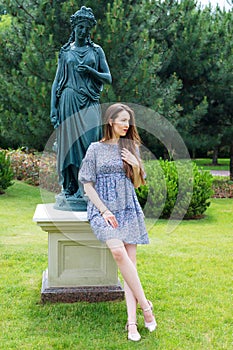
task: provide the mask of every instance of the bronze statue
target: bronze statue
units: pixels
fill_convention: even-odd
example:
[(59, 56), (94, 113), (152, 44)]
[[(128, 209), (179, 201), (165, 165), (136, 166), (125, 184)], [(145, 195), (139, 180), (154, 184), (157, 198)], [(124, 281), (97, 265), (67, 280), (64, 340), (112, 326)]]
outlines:
[(59, 178), (59, 182), (62, 187), (62, 192), (57, 197), (55, 208), (65, 210), (85, 210), (85, 205), (77, 205), (78, 198), (82, 201), (83, 195), (78, 182), (78, 171), (87, 149), (91, 142), (99, 141), (102, 135), (102, 128), (101, 111), (99, 102), (100, 96), (104, 83), (111, 84), (111, 75), (103, 49), (91, 41), (90, 34), (90, 30), (96, 25), (96, 21), (92, 9), (82, 6), (70, 19), (72, 31), (69, 41), (60, 50), (58, 65), (55, 79), (53, 83), (51, 95), (51, 120), (54, 126), (57, 130), (57, 166)]

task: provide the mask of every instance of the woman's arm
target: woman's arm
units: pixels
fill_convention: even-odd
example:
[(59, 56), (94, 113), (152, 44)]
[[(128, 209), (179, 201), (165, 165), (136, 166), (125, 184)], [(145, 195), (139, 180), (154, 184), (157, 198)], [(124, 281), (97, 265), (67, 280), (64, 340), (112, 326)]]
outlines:
[(89, 182), (84, 184), (84, 190), (86, 194), (90, 200), (97, 208), (100, 212), (104, 219), (109, 226), (109, 224), (114, 228), (116, 228), (118, 225), (117, 221), (114, 215), (108, 209), (101, 200), (99, 196), (94, 187), (92, 182)]
[(142, 184), (140, 173), (140, 166), (132, 166), (134, 179), (134, 187), (137, 188), (141, 186)]
[(94, 187), (92, 182), (89, 182), (84, 184), (84, 190), (86, 194), (90, 200), (97, 208), (100, 212), (102, 215), (105, 211), (109, 210), (108, 209), (101, 200)]

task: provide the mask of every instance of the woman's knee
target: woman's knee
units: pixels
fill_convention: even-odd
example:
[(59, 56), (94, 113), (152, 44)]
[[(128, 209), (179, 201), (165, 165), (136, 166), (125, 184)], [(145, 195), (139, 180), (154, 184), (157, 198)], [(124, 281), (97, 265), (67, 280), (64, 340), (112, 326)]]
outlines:
[(123, 246), (122, 248), (118, 248), (111, 250), (111, 252), (115, 261), (118, 262), (122, 262), (125, 258), (125, 252)]
[(126, 252), (125, 249), (123, 242), (119, 240), (113, 239), (106, 242), (106, 243), (109, 249), (110, 249), (114, 259), (117, 262), (121, 262), (125, 257)]

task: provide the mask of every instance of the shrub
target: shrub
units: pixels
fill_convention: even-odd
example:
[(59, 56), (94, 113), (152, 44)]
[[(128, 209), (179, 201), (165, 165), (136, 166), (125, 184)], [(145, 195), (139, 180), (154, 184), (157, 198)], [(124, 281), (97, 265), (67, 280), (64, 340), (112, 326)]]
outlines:
[(11, 159), (11, 162), (15, 178), (19, 180), (25, 181), (27, 183), (35, 186), (39, 185), (39, 174), (40, 158), (39, 156), (32, 153), (28, 153), (21, 149), (16, 149), (18, 150), (12, 150), (8, 153)]
[(140, 187), (135, 189), (136, 191), (137, 197), (142, 208), (144, 208), (146, 204), (148, 195), (148, 186), (146, 185), (141, 185)]
[(233, 181), (229, 180), (229, 177), (221, 176), (215, 176), (213, 182), (213, 188), (214, 192), (213, 197), (218, 198), (233, 198)]
[[(148, 186), (147, 201), (144, 208), (145, 216), (152, 217), (171, 218), (171, 214), (173, 218), (184, 218), (188, 219), (193, 218), (201, 218), (210, 204), (209, 200), (213, 192), (212, 187), (213, 176), (209, 173), (200, 169), (193, 163), (191, 165), (192, 176), (190, 176), (190, 172), (185, 161), (173, 162), (166, 160), (160, 160), (158, 161), (149, 161), (145, 163), (145, 168), (147, 176), (147, 188)], [(191, 202), (187, 202), (191, 195)], [(192, 194), (191, 192), (192, 186), (193, 187)], [(140, 202), (143, 199), (139, 198)], [(172, 211), (175, 207), (175, 212)]]
[(60, 193), (61, 189), (61, 187), (58, 182), (58, 175), (56, 165), (56, 153), (52, 152), (43, 152), (43, 154), (40, 161), (40, 172), (39, 176), (40, 184), (41, 188), (45, 189), (54, 193)]
[(56, 167), (56, 154), (53, 152), (45, 152), (42, 154), (37, 153), (27, 152), (21, 149), (7, 151), (11, 159), (12, 169), (13, 167), (14, 176), (17, 180), (21, 180), (29, 184), (36, 186), (40, 185), (42, 188), (55, 193), (59, 193), (60, 189), (58, 182), (58, 177)]
[(185, 216), (185, 218), (200, 218), (209, 206), (210, 204), (210, 199), (214, 192), (212, 188), (213, 178), (213, 177), (210, 173), (210, 172), (200, 169), (197, 165), (193, 163), (193, 177), (194, 181), (193, 188), (193, 193), (191, 202), (187, 212)]
[(6, 189), (10, 186), (14, 184), (13, 183), (12, 181), (14, 177), (13, 171), (11, 165), (10, 158), (7, 154), (6, 151), (0, 150), (0, 194), (3, 194), (5, 189)]
[[(166, 187), (163, 173), (158, 161), (146, 161), (145, 164), (145, 169), (147, 176), (146, 185), (142, 186), (136, 190), (137, 196), (141, 205), (144, 210), (144, 214), (148, 217), (159, 217), (162, 211), (164, 205), (166, 194)], [(140, 189), (143, 188), (143, 190)]]

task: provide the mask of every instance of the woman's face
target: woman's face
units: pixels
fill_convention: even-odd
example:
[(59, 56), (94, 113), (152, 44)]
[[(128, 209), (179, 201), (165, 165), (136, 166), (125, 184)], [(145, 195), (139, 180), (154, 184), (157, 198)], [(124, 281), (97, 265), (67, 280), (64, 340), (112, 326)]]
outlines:
[(130, 119), (130, 116), (128, 112), (126, 111), (123, 111), (119, 112), (117, 117), (113, 120), (110, 120), (110, 125), (112, 125), (113, 133), (114, 137), (117, 138), (121, 137), (126, 135), (130, 125), (129, 123)]
[(75, 35), (78, 40), (83, 40), (87, 37), (89, 33), (91, 28), (90, 27), (89, 23), (86, 21), (82, 21), (78, 23), (75, 27)]

